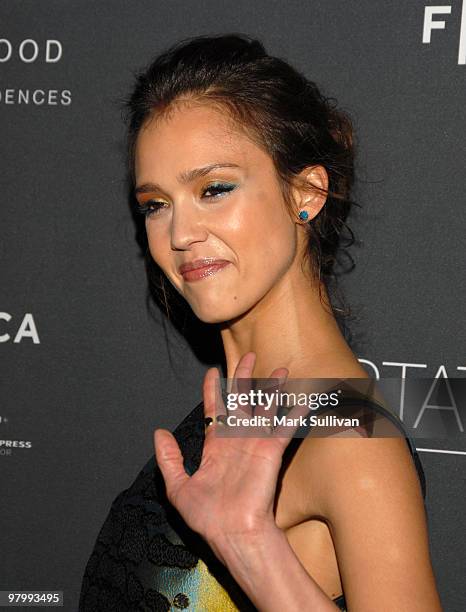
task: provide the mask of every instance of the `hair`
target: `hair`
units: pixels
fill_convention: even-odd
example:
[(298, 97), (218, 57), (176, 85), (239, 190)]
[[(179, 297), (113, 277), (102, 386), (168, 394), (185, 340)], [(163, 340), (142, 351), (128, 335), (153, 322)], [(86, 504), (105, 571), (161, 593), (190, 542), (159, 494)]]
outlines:
[[(352, 123), (348, 114), (337, 107), (335, 98), (325, 97), (315, 84), (282, 59), (269, 55), (260, 41), (239, 33), (215, 36), (201, 36), (180, 41), (156, 57), (149, 66), (136, 75), (136, 83), (130, 96), (125, 102), (129, 175), (134, 185), (135, 146), (139, 131), (147, 119), (162, 116), (173, 108), (175, 104), (186, 100), (215, 106), (225, 112), (272, 158), (287, 206), (291, 210), (291, 187), (296, 184), (300, 171), (309, 166), (323, 165), (328, 175), (328, 189), (325, 193), (326, 201), (319, 213), (306, 224), (308, 231), (307, 247), (304, 256), (314, 279), (318, 280), (320, 297), (322, 281), (331, 295), (331, 289), (337, 292), (341, 305), (345, 302), (338, 290), (336, 275), (337, 254), (341, 252), (350, 264), (350, 271), (354, 268), (353, 258), (346, 251), (356, 240), (346, 221), (352, 206), (359, 205), (350, 198), (354, 180), (354, 148)], [(179, 295), (153, 260), (146, 247), (146, 262), (150, 282), (155, 290), (154, 295), (169, 315), (170, 305), (186, 310), (187, 303)], [(331, 305), (333, 313), (345, 333), (349, 309)], [(303, 185), (321, 191), (317, 186)]]

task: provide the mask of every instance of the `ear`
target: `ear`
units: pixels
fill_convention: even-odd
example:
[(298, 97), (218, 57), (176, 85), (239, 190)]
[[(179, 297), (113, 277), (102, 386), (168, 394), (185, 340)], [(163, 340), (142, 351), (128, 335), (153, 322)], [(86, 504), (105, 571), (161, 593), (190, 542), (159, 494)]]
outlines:
[(307, 223), (318, 214), (327, 200), (328, 182), (328, 174), (324, 167), (319, 165), (304, 168), (296, 178), (295, 185), (292, 191), (297, 208), (296, 213), (296, 218), (302, 223), (299, 219), (298, 215), (301, 210), (305, 210), (308, 214)]

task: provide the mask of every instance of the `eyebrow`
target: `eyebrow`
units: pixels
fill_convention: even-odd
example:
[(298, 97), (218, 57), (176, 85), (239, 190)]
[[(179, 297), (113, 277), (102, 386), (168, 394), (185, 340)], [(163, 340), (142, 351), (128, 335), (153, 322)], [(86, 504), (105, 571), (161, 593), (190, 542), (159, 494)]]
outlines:
[[(239, 168), (240, 166), (236, 164), (227, 162), (211, 164), (205, 166), (181, 172), (177, 177), (179, 182), (183, 184), (189, 183), (198, 178), (206, 175), (214, 169), (223, 168)], [(148, 193), (159, 190), (160, 191), (164, 191), (161, 187), (155, 183), (146, 183), (136, 187), (133, 193), (136, 195), (140, 193)]]

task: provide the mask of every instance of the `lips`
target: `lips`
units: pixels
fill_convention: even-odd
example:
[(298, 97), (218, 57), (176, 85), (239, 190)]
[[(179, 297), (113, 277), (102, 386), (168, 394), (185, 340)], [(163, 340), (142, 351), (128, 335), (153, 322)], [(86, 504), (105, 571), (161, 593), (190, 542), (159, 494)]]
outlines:
[(198, 280), (217, 273), (218, 271), (222, 269), (230, 263), (229, 261), (223, 259), (209, 258), (203, 258), (182, 264), (179, 268), (179, 273), (183, 276), (184, 280), (189, 281)]

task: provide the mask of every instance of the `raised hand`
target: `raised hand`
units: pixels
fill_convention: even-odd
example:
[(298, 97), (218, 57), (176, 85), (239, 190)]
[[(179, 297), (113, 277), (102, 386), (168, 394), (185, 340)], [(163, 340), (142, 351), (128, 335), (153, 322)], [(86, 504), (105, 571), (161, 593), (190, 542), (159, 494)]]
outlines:
[[(204, 447), (199, 469), (191, 476), (186, 473), (181, 452), (176, 439), (169, 431), (161, 429), (155, 430), (154, 439), (156, 458), (165, 481), (168, 499), (191, 528), (202, 535), (210, 544), (222, 561), (221, 548), (240, 536), (242, 541), (249, 536), (253, 537), (270, 529), (271, 525), (275, 526), (273, 511), (278, 475), (281, 466), (283, 453), (291, 438), (293, 432), (289, 427), (286, 433), (283, 427), (272, 431), (268, 428), (257, 429), (257, 438), (250, 435), (241, 436), (236, 429), (234, 436), (216, 436), (216, 429), (228, 427), (216, 421), (219, 411), (226, 415), (226, 409), (220, 396), (219, 371), (212, 367), (206, 373), (203, 384), (204, 416), (213, 419), (213, 424), (206, 428)], [(234, 380), (239, 386), (242, 378), (251, 378), (256, 356), (252, 351), (242, 357), (235, 371)], [(280, 384), (284, 383), (289, 371), (285, 368), (278, 368), (271, 373), (270, 378), (279, 379)], [(295, 407), (288, 416), (294, 416), (293, 411), (303, 411), (302, 407)], [(243, 417), (251, 413), (244, 410)]]

